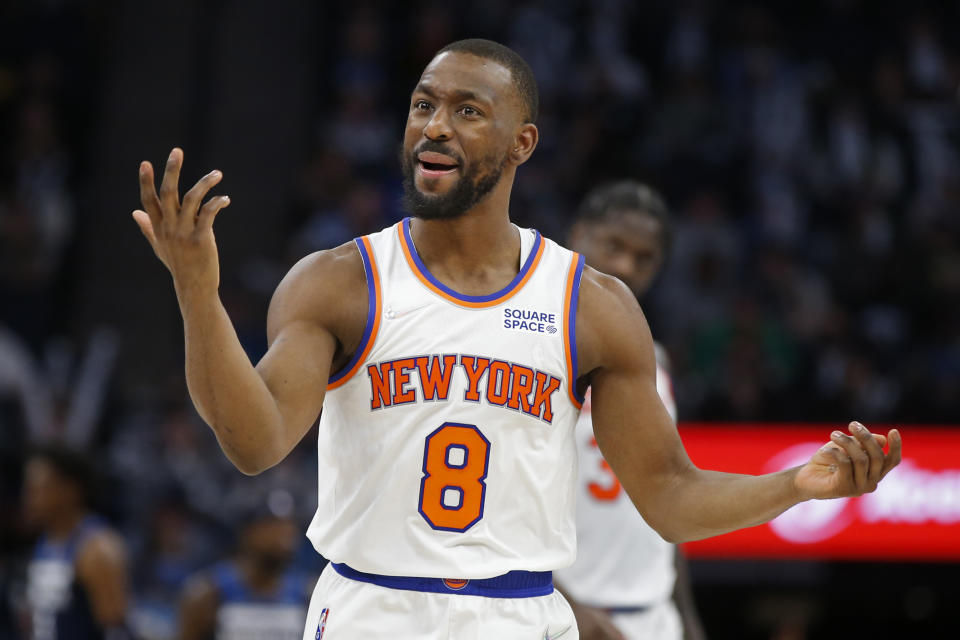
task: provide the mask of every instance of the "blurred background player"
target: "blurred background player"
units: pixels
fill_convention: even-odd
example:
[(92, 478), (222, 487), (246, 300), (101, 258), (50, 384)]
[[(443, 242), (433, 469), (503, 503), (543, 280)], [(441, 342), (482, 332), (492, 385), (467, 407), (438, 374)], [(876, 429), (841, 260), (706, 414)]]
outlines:
[(179, 640), (234, 640), (254, 638), (277, 640), (297, 640), (302, 637), (309, 596), (316, 578), (291, 566), (300, 537), (297, 523), (286, 513), (264, 508), (248, 517), (240, 532), (236, 555), (196, 575), (185, 587), (181, 604), (178, 636)]
[(24, 637), (36, 640), (123, 640), (130, 637), (126, 625), (128, 598), (127, 551), (122, 538), (102, 519), (90, 511), (89, 502), (92, 493), (93, 473), (90, 462), (80, 453), (55, 445), (34, 450), (25, 465), (24, 496), (25, 518), (38, 529), (41, 535), (27, 569), (26, 602), (28, 609), (24, 626)]
[[(580, 482), (577, 489), (577, 524), (578, 556), (574, 565), (557, 573), (557, 578), (575, 611), (582, 640), (655, 638), (659, 640), (705, 637), (694, 606), (684, 554), (649, 527), (639, 514), (602, 455), (594, 439), (589, 391), (576, 430)], [(569, 237), (569, 247), (585, 256), (588, 265), (622, 280), (639, 299), (649, 290), (671, 248), (671, 231), (666, 204), (657, 191), (635, 181), (624, 181), (597, 187), (586, 196), (579, 209)], [(657, 344), (657, 389), (669, 414), (676, 421), (677, 413), (665, 351)]]

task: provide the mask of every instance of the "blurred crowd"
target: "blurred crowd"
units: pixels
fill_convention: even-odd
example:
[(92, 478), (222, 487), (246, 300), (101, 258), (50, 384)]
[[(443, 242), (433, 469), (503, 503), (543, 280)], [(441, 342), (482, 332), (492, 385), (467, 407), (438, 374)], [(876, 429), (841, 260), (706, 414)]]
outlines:
[[(296, 258), (391, 224), (402, 216), (397, 155), (410, 90), (432, 52), (460, 37), (492, 37), (518, 50), (533, 66), (541, 91), (540, 148), (519, 173), (511, 208), (515, 220), (562, 241), (580, 198), (594, 185), (631, 176), (662, 190), (671, 206), (675, 241), (664, 276), (643, 304), (655, 336), (670, 352), (681, 420), (960, 422), (960, 51), (955, 36), (960, 7), (946, 3), (872, 3), (865, 0), (822, 0), (806, 3), (691, 0), (675, 2), (491, 0), (462, 10), (447, 3), (351, 3), (324, 8), (316, 31), (321, 67), (311, 142), (285, 220), (288, 242), (278, 255), (257, 256), (246, 277), (224, 281), (223, 295), (252, 358), (264, 350), (264, 309), (277, 280)], [(88, 125), (96, 106), (98, 13), (79, 1), (5, 3), (0, 9), (0, 478), (0, 588), (13, 594), (32, 535), (17, 516), (23, 455), (30, 444), (57, 439), (91, 451), (110, 490), (98, 506), (118, 524), (131, 549), (139, 625), (152, 637), (169, 637), (177, 594), (187, 576), (221, 557), (242, 514), (276, 496), (294, 496), (290, 509), (302, 524), (312, 513), (316, 463), (310, 435), (280, 467), (251, 480), (232, 469), (188, 403), (180, 371), (159, 371), (153, 393), (142, 397), (124, 385), (111, 326), (78, 335), (73, 326), (77, 247), (86, 240), (79, 223), (93, 203), (83, 189)], [(320, 563), (304, 545), (300, 561), (318, 569)]]
[(306, 163), (292, 218), (291, 256), (331, 246), (390, 223), (403, 213), (397, 209), (396, 148), (405, 115), (402, 105), (424, 61), (445, 42), (477, 32), (508, 42), (532, 64), (541, 90), (540, 149), (519, 174), (511, 209), (515, 219), (562, 241), (572, 212), (589, 187), (626, 176), (642, 179), (666, 193), (676, 223), (675, 247), (661, 284), (644, 306), (655, 334), (671, 352), (682, 420), (783, 420), (958, 421), (960, 412), (960, 214), (960, 53), (945, 27), (959, 23), (956, 6), (833, 0), (803, 4), (726, 2), (639, 3), (611, 0), (596, 2), (491, 2), (472, 10), (468, 24), (456, 11), (439, 5), (405, 18), (406, 10), (364, 7), (346, 12), (324, 39), (330, 50), (313, 157)]

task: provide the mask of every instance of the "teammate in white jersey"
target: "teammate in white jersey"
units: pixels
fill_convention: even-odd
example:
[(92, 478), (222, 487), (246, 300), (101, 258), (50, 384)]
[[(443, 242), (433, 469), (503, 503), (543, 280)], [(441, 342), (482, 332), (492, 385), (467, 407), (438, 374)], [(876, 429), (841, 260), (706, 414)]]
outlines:
[(171, 272), (184, 321), (187, 383), (192, 399), (231, 461), (244, 473), (255, 474), (280, 462), (324, 411), (319, 441), (321, 464), (320, 504), (309, 536), (331, 564), (318, 581), (307, 616), (304, 639), (577, 638), (573, 611), (552, 585), (551, 572), (574, 561), (574, 428), (585, 389), (592, 387), (594, 428), (600, 449), (647, 522), (669, 541), (696, 539), (764, 522), (803, 500), (869, 492), (900, 459), (900, 435), (874, 436), (854, 422), (801, 467), (761, 477), (702, 471), (691, 464), (657, 393), (652, 339), (633, 293), (617, 280), (584, 266), (581, 257), (509, 222), (509, 199), (517, 168), (530, 157), (538, 143), (536, 83), (528, 66), (514, 51), (487, 40), (465, 40), (447, 46), (427, 65), (411, 96), (402, 151), (407, 206), (414, 218), (372, 236), (303, 258), (278, 286), (267, 318), (269, 350), (255, 368), (243, 350), (218, 296), (219, 270), (212, 223), (227, 197), (203, 198), (222, 176), (214, 170), (179, 200), (178, 184), (183, 152), (171, 152), (158, 195), (150, 162), (140, 164), (142, 209), (132, 214), (158, 256)]
[[(591, 417), (591, 395), (588, 390), (576, 431), (580, 478), (577, 488), (577, 516), (578, 556), (574, 565), (557, 573), (557, 581), (573, 606), (583, 640), (696, 639), (704, 637), (693, 603), (687, 567), (681, 551), (663, 539), (643, 521), (596, 445)], [(599, 186), (584, 197), (569, 237), (570, 246), (583, 254), (588, 264), (623, 281), (639, 300), (651, 286), (668, 254), (671, 243), (671, 231), (666, 204), (655, 190), (630, 180)], [(657, 390), (669, 415), (675, 422), (677, 413), (664, 349), (655, 344)]]

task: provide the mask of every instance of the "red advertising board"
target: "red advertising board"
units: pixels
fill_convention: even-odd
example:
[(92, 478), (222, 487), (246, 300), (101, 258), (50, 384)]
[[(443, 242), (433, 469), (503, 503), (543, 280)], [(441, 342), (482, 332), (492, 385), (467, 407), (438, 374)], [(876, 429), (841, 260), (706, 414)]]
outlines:
[[(874, 493), (855, 498), (809, 501), (796, 506), (767, 524), (684, 545), (686, 552), (693, 557), (811, 558), (869, 560), (960, 560), (960, 427), (897, 426), (903, 437), (903, 462), (891, 471)], [(681, 424), (679, 431), (691, 459), (700, 468), (752, 474), (768, 473), (802, 464), (825, 442), (836, 425), (730, 424)], [(886, 433), (887, 428), (868, 425), (875, 432)]]

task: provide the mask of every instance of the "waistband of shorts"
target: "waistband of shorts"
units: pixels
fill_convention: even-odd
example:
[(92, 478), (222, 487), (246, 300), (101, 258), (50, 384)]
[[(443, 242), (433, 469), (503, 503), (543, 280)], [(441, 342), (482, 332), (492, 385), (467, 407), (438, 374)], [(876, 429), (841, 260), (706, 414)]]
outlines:
[(636, 614), (643, 613), (652, 609), (654, 605), (644, 605), (640, 606), (632, 606), (608, 607), (603, 609), (608, 615), (623, 614)]
[(462, 579), (391, 576), (361, 572), (352, 568), (345, 564), (330, 562), (337, 573), (346, 578), (394, 589), (445, 594), (468, 595), (496, 598), (523, 598), (549, 595), (554, 592), (552, 572), (512, 571), (502, 575), (484, 579)]

